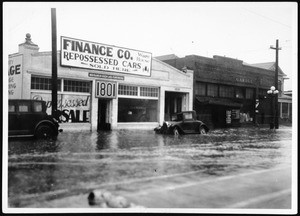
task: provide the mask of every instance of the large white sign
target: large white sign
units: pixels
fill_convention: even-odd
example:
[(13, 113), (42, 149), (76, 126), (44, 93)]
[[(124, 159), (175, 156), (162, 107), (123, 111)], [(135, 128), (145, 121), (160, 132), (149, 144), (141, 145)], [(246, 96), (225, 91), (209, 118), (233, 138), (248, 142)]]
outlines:
[(10, 57), (9, 60), (8, 83), (8, 87), (9, 99), (21, 99), (22, 85), (22, 55), (20, 55), (18, 56)]
[(75, 39), (67, 37), (61, 36), (61, 65), (64, 66), (76, 67), (99, 70), (102, 71), (108, 71), (131, 74), (147, 76), (150, 76), (151, 68), (152, 54), (147, 52), (140, 51), (124, 48), (103, 44)]

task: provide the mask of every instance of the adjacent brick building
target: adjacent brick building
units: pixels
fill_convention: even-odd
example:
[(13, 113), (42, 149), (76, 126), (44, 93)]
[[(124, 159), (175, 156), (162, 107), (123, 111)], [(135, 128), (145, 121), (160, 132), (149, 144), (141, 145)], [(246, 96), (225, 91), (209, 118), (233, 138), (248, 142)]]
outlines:
[[(271, 117), (271, 100), (267, 93), (271, 86), (274, 86), (274, 63), (267, 63), (254, 65), (246, 64), (241, 60), (219, 56), (214, 56), (210, 58), (194, 55), (190, 55), (180, 58), (174, 55), (161, 56), (156, 57), (178, 69), (189, 69), (194, 70), (194, 108), (198, 114), (198, 118), (204, 121), (212, 127), (221, 127), (240, 126), (244, 124), (251, 124), (255, 123), (262, 124), (268, 124)], [(278, 83), (279, 93), (279, 109), (281, 118), (288, 117), (283, 115), (282, 110), (283, 102), (288, 104), (288, 110), (291, 109), (291, 97), (289, 100), (282, 94), (284, 79), (287, 77), (279, 67)]]

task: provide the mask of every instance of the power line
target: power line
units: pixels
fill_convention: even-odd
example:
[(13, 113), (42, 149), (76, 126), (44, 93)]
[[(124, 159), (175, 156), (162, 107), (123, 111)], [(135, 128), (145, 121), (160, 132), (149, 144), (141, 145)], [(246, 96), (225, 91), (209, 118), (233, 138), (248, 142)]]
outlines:
[(291, 26), (285, 24), (271, 18), (265, 16), (252, 11), (245, 8), (242, 8), (245, 10), (249, 12), (264, 18), (272, 21), (276, 23), (280, 24), (289, 28), (291, 28)]

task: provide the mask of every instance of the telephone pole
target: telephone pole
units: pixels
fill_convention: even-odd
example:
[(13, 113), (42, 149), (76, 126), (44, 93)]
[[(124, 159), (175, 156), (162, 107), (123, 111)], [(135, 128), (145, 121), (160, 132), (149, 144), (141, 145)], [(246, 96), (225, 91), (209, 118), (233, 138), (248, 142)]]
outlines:
[(51, 113), (54, 118), (58, 119), (57, 112), (57, 42), (56, 23), (56, 10), (55, 8), (51, 8), (51, 22), (52, 40), (52, 108)]
[[(276, 51), (276, 55), (275, 70), (275, 76), (274, 83), (275, 89), (279, 91), (281, 91), (281, 89), (279, 90), (278, 87), (278, 51), (282, 49), (280, 48), (279, 47), (279, 43), (277, 38), (276, 43), (276, 47), (271, 46), (271, 47), (269, 48), (277, 50)], [(278, 119), (279, 118), (278, 111), (278, 94), (274, 96), (275, 102), (275, 116), (274, 118), (275, 122), (274, 120), (275, 129), (278, 129), (279, 128), (279, 124)]]

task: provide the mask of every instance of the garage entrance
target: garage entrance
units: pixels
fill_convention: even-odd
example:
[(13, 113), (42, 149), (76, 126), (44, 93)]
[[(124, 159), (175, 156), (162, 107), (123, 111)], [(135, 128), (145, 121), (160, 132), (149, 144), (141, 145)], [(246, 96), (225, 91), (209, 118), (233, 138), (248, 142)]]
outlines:
[(170, 120), (172, 115), (175, 113), (181, 112), (181, 111), (185, 110), (184, 107), (184, 106), (186, 103), (186, 93), (172, 92), (167, 92), (166, 90), (165, 95), (165, 121), (166, 121)]

